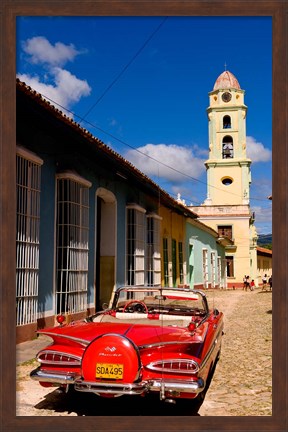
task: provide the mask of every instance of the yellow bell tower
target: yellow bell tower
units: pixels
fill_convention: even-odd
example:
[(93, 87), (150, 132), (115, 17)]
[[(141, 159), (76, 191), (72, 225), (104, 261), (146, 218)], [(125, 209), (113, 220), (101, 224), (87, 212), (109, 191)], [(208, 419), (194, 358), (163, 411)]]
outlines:
[(231, 287), (238, 288), (243, 286), (243, 277), (249, 275), (251, 281), (253, 278), (257, 287), (258, 282), (257, 277), (257, 233), (254, 224), (254, 216), (250, 209), (251, 161), (247, 156), (246, 149), (246, 119), (247, 107), (244, 102), (244, 92), (240, 87), (238, 80), (231, 72), (225, 70), (217, 79), (212, 90), (209, 94), (209, 105), (207, 109), (209, 133), (209, 156), (205, 163), (207, 174), (207, 197), (202, 205), (189, 207), (198, 214), (199, 220), (218, 232), (219, 240), (225, 243), (225, 260), (222, 264), (226, 266), (226, 274), (225, 287)]
[(249, 195), (251, 179), (251, 174), (250, 170), (251, 160), (247, 158), (246, 151), (246, 116), (247, 108), (244, 102), (244, 91), (240, 89), (238, 81), (232, 73), (228, 71), (224, 71), (216, 80), (213, 90), (209, 94), (209, 106), (207, 110), (209, 122), (209, 158), (205, 163), (207, 171), (207, 199), (204, 204), (218, 205), (221, 204), (233, 205), (242, 204), (249, 204)]

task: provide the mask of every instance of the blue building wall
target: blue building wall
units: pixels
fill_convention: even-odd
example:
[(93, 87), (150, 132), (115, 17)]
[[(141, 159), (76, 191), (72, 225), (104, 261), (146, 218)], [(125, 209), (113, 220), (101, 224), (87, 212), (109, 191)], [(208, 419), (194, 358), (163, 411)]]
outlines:
[[(192, 272), (191, 283), (191, 287), (203, 286), (203, 249), (207, 249), (208, 259), (208, 280), (210, 284), (212, 280), (211, 252), (215, 252), (216, 260), (219, 255), (222, 261), (225, 257), (225, 248), (216, 242), (217, 238), (201, 227), (187, 221), (186, 226), (186, 242), (187, 264), (187, 278)], [(224, 276), (223, 263), (222, 265), (222, 271), (221, 280)]]
[[(95, 295), (96, 235), (97, 189), (104, 188), (111, 192), (115, 195), (116, 203), (116, 235), (117, 239), (115, 257), (116, 255), (116, 266), (115, 273), (116, 287), (125, 285), (126, 281), (125, 266), (126, 230), (126, 207), (128, 203), (134, 202), (155, 211), (155, 201), (148, 196), (140, 192), (134, 185), (127, 182), (112, 179), (108, 171), (100, 167), (96, 170), (94, 165), (93, 169), (84, 163), (79, 155), (76, 173), (93, 184), (89, 190), (89, 239), (87, 305), (95, 305)], [(37, 153), (43, 160), (43, 164), (41, 170), (41, 185), (40, 238), (39, 305), (39, 312), (44, 314), (54, 313), (55, 275), (56, 264), (55, 263), (55, 230), (56, 198), (55, 194), (56, 188), (56, 178), (59, 157), (56, 152), (51, 158), (44, 153)], [(69, 158), (66, 158), (66, 166), (69, 170)], [(70, 164), (74, 167), (74, 163)]]

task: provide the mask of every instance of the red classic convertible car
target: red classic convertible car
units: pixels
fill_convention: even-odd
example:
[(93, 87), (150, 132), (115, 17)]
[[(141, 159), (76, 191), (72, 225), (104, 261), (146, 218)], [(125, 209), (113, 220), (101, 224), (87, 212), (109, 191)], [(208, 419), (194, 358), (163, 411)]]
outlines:
[(219, 357), (223, 330), (223, 314), (216, 309), (209, 310), (207, 299), (204, 292), (187, 288), (122, 287), (115, 291), (111, 307), (82, 320), (38, 331), (53, 338), (53, 343), (39, 352), (37, 356), (40, 366), (31, 372), (30, 377), (44, 386), (54, 386), (63, 387), (67, 392), (70, 385), (78, 392), (91, 392), (104, 397), (114, 397), (124, 395), (144, 395), (158, 392), (162, 401), (174, 402), (178, 399), (190, 399), (203, 400), (204, 390)]

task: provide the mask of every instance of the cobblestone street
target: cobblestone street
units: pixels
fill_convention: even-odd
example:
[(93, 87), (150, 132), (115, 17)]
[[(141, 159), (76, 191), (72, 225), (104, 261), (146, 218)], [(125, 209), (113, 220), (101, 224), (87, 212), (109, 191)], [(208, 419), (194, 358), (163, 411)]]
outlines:
[(216, 290), (207, 292), (210, 307), (214, 306), (225, 313), (225, 323), (221, 357), (218, 363), (210, 386), (206, 394), (205, 400), (198, 413), (194, 412), (190, 406), (183, 408), (180, 404), (172, 405), (149, 399), (129, 396), (113, 399), (105, 399), (89, 394), (70, 393), (61, 395), (55, 388), (44, 388), (29, 378), (29, 373), (38, 363), (34, 360), (28, 361), (17, 366), (17, 395), (16, 399), (17, 409), (16, 415), (23, 416), (40, 416), (131, 415), (185, 415), (216, 416), (272, 416), (272, 293), (257, 289), (253, 292), (238, 290)]
[[(272, 415), (272, 292), (258, 290), (252, 292), (239, 290), (231, 291), (215, 291), (215, 304), (225, 313), (224, 337), (221, 356), (212, 381), (204, 402), (199, 411), (200, 416), (263, 416)], [(207, 297), (211, 300), (213, 296), (210, 292)]]

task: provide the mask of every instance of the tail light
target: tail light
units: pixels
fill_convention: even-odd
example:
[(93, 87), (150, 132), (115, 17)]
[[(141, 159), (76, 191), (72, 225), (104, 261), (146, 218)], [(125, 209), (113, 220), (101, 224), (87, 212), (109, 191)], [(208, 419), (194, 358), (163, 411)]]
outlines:
[(57, 316), (56, 319), (59, 324), (62, 325), (65, 320), (65, 316), (61, 314)]
[(76, 356), (65, 353), (61, 353), (54, 351), (41, 351), (37, 356), (37, 360), (41, 363), (60, 366), (80, 366), (81, 364), (81, 358)]
[(159, 372), (177, 373), (184, 374), (195, 374), (199, 371), (199, 366), (197, 362), (193, 360), (185, 359), (169, 359), (167, 360), (163, 360), (154, 362), (147, 365), (146, 367), (151, 370)]

